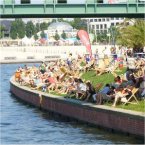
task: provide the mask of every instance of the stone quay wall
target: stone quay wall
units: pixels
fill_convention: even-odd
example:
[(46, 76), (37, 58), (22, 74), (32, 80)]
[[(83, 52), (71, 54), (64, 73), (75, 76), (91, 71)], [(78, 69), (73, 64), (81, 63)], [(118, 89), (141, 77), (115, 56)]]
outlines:
[[(82, 46), (21, 46), (1, 47), (0, 50), (0, 63), (10, 63), (33, 62), (50, 61), (54, 61), (60, 59), (66, 59), (69, 53), (72, 53), (74, 58), (75, 58), (79, 55), (83, 55), (86, 54), (86, 47), (81, 45)], [(111, 47), (110, 45), (93, 45), (91, 46), (93, 54), (95, 54), (97, 50), (98, 52), (98, 54), (101, 61), (104, 56), (103, 53), (103, 51), (106, 47), (109, 51)]]
[(10, 83), (10, 89), (13, 94), (18, 98), (30, 104), (42, 109), (71, 118), (77, 119), (77, 120), (92, 124), (100, 127), (107, 128), (110, 130), (114, 131), (121, 132), (139, 137), (144, 138), (144, 117), (145, 117), (143, 112), (138, 112), (121, 109), (114, 108), (102, 105), (94, 105), (90, 103), (86, 103), (82, 101), (71, 99), (64, 98), (59, 96), (52, 95), (47, 93), (34, 90), (32, 90), (29, 88), (24, 86), (20, 86), (20, 84), (16, 83), (13, 78), (11, 78)]

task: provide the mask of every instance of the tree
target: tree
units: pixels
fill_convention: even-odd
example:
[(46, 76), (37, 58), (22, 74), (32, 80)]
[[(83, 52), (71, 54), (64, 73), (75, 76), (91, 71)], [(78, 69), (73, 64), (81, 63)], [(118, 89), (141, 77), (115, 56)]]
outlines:
[(42, 37), (40, 38), (45, 38), (46, 36), (46, 35), (43, 30), (40, 35)]
[(60, 37), (57, 31), (56, 32), (54, 38), (56, 41), (60, 39)]
[(117, 29), (119, 29), (119, 33), (118, 40), (119, 44), (124, 46), (133, 48), (134, 51), (138, 52), (142, 51), (144, 46), (145, 46), (145, 39), (144, 41), (145, 35), (145, 24), (144, 20), (138, 19), (132, 19), (128, 21), (125, 20), (123, 24)]
[(63, 18), (58, 18), (58, 20), (57, 18), (58, 22), (64, 22)]
[(35, 41), (38, 40), (38, 35), (36, 34), (34, 34), (34, 37)]
[(13, 39), (15, 39), (20, 38), (20, 39), (24, 38), (25, 34), (25, 25), (23, 21), (21, 20), (23, 19), (16, 19), (16, 20), (12, 22), (10, 33), (10, 37)]
[(48, 23), (44, 22), (40, 24), (40, 30), (43, 31), (47, 29), (48, 29)]
[(107, 35), (107, 33), (98, 33), (97, 36), (97, 41), (101, 43), (108, 43), (109, 39)]
[(62, 38), (65, 39), (66, 39), (67, 36), (66, 35), (65, 31), (63, 29), (63, 33), (61, 35)]
[(23, 19), (18, 19), (17, 21), (16, 19), (17, 26), (17, 30), (18, 38), (22, 39), (23, 37), (24, 39), (25, 33), (25, 23), (21, 20)]
[(4, 36), (5, 27), (2, 25), (0, 25), (0, 38), (3, 38)]
[(36, 23), (35, 28), (35, 33), (38, 33), (40, 30), (40, 24), (38, 23)]
[(119, 34), (118, 29), (115, 27), (110, 27), (109, 31), (111, 40), (112, 40), (112, 44), (115, 45), (117, 40), (117, 38)]
[(56, 20), (56, 19), (57, 18), (53, 19), (52, 18), (52, 23), (58, 22)]
[(72, 27), (78, 30), (83, 29), (83, 30), (87, 30), (87, 21), (85, 20), (81, 20), (81, 18), (74, 18), (74, 20), (69, 23), (73, 26)]
[(16, 39), (17, 37), (17, 26), (16, 21), (13, 21), (11, 25), (10, 33), (10, 37), (13, 39)]
[(34, 35), (36, 31), (35, 28), (34, 23), (33, 25), (32, 21), (28, 21), (26, 25), (26, 36), (29, 38), (33, 37), (31, 36)]

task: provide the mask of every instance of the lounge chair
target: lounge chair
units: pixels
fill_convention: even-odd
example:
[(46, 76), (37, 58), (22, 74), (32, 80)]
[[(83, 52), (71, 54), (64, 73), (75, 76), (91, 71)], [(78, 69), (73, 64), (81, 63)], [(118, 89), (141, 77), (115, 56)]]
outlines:
[[(126, 104), (128, 103), (133, 104), (139, 104), (139, 103), (135, 95), (137, 93), (138, 89), (139, 88), (133, 88), (132, 90), (132, 94), (128, 99), (125, 97), (121, 99), (121, 103), (122, 101), (124, 106)], [(133, 99), (136, 101), (134, 102), (130, 101)]]

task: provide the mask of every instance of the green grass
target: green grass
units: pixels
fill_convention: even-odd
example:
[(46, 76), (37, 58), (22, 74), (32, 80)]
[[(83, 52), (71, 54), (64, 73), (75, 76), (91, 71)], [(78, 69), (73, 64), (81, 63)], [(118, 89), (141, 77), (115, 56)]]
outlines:
[[(110, 73), (103, 74), (99, 76), (96, 75), (95, 71), (90, 71), (88, 72), (87, 72), (82, 75), (82, 79), (86, 81), (88, 80), (92, 81), (91, 82), (94, 86), (98, 83), (103, 83), (104, 85), (108, 83), (112, 83), (114, 80), (114, 76)], [(123, 68), (123, 69), (116, 72), (117, 75), (120, 75), (125, 73), (126, 69), (127, 68)]]
[[(87, 72), (82, 75), (82, 79), (86, 81), (89, 80), (91, 81), (94, 86), (96, 86), (96, 84), (101, 82), (105, 87), (105, 84), (110, 83), (112, 83), (114, 80), (114, 76), (112, 74), (108, 73), (98, 76), (95, 73), (95, 71), (91, 71)], [(145, 112), (144, 105), (145, 107), (144, 103), (145, 103), (143, 100), (138, 102), (140, 103), (138, 104), (128, 104), (124, 105), (120, 104), (117, 105), (116, 108), (120, 108), (128, 110), (132, 110), (141, 112)], [(124, 74), (126, 70), (126, 68), (123, 68), (122, 70), (115, 72), (119, 75)], [(66, 95), (67, 94), (60, 94), (53, 91), (49, 92), (54, 95), (57, 95), (62, 97)], [(105, 103), (104, 105), (110, 106), (113, 104), (111, 103)]]
[[(120, 108), (128, 110), (132, 110), (141, 112), (145, 112), (145, 107), (144, 109), (145, 105), (145, 101), (143, 100), (142, 100), (138, 102), (140, 103), (138, 104), (128, 104), (124, 105), (120, 104), (117, 105), (116, 108)], [(107, 103), (104, 105), (110, 106), (113, 104), (111, 103)]]
[[(114, 81), (114, 77), (113, 75), (109, 73), (98, 76), (95, 74), (95, 71), (91, 71), (87, 72), (82, 75), (82, 79), (86, 81), (89, 80), (91, 81), (94, 86), (96, 86), (96, 84), (101, 82), (105, 87), (105, 84), (110, 83), (112, 83)], [(124, 105), (120, 104), (115, 107), (120, 108), (121, 108), (129, 110), (139, 111), (141, 112), (145, 112), (144, 106), (145, 108), (145, 102), (143, 100), (138, 102), (140, 103), (138, 104), (128, 104)], [(119, 75), (124, 74), (126, 70), (126, 68), (123, 68), (123, 69), (117, 72), (115, 72)], [(104, 105), (110, 106), (113, 104), (111, 103), (105, 103)]]

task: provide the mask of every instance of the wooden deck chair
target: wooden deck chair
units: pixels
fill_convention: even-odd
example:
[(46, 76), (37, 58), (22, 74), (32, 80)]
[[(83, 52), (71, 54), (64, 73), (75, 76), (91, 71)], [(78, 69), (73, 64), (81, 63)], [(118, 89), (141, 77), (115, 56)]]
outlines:
[[(126, 102), (125, 100), (123, 104), (124, 105), (128, 103), (133, 104), (139, 104), (139, 103), (135, 95), (137, 93), (138, 89), (139, 88), (133, 88), (132, 93), (132, 94), (127, 100), (126, 98)], [(136, 102), (135, 103), (130, 101), (133, 97)], [(123, 100), (122, 99), (122, 101), (123, 101)]]
[(109, 71), (105, 68), (96, 68), (95, 70), (97, 75), (101, 75), (108, 72)]

